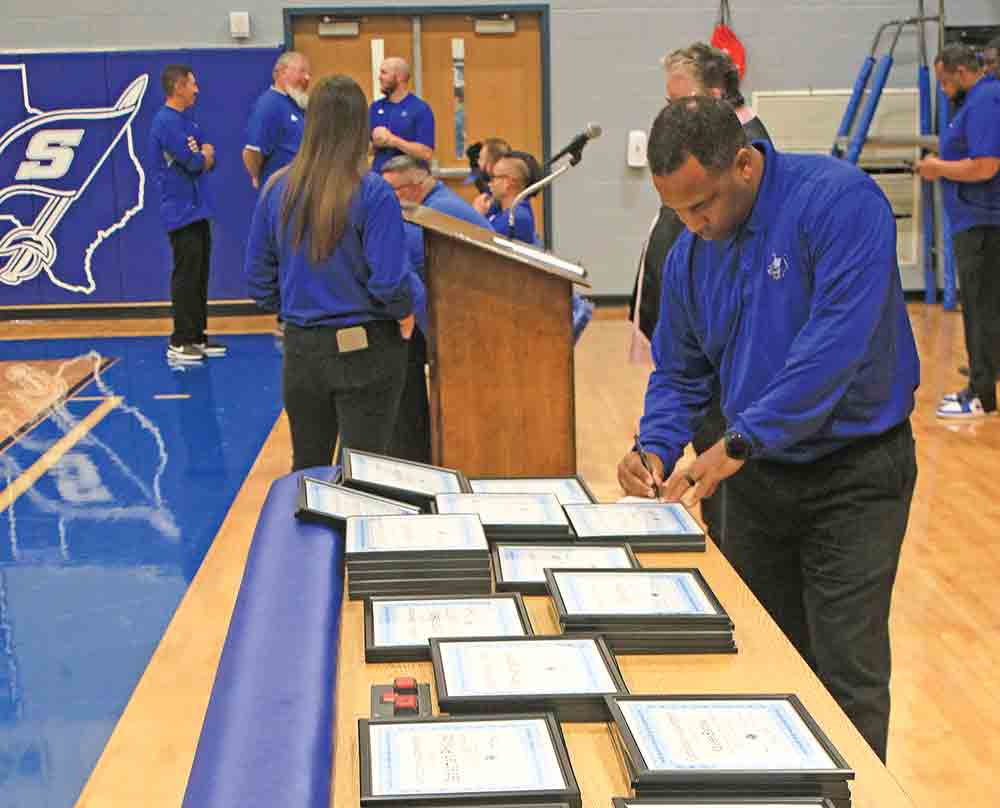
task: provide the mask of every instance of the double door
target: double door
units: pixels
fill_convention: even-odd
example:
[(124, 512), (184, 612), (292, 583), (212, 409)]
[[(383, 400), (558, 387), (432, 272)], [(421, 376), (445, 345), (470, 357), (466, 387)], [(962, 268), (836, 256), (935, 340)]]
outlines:
[[(436, 141), (433, 169), (451, 188), (469, 201), (477, 194), (474, 186), (462, 183), (470, 171), (465, 151), (471, 144), (489, 137), (502, 137), (516, 149), (532, 153), (541, 164), (543, 157), (542, 22), (538, 13), (512, 13), (501, 17), (479, 18), (466, 14), (383, 15), (366, 13), (354, 16), (348, 8), (338, 14), (297, 14), (290, 19), (292, 48), (305, 54), (311, 62), (313, 79), (334, 74), (348, 74), (364, 89), (370, 103), (379, 97), (378, 72), (382, 59), (399, 55), (414, 68), (409, 89), (429, 103), (435, 115)], [(545, 232), (540, 196), (533, 201), (538, 233)]]

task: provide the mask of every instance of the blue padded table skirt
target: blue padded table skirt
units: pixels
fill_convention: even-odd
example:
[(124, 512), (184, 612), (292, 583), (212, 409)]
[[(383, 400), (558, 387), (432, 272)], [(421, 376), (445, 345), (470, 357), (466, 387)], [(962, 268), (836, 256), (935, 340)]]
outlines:
[[(343, 537), (327, 527), (297, 521), (294, 516), (300, 473), (294, 473), (273, 482), (257, 524), (185, 794), (184, 808), (326, 808), (330, 802), (336, 671), (343, 589)], [(309, 469), (310, 476), (333, 479), (333, 468)]]

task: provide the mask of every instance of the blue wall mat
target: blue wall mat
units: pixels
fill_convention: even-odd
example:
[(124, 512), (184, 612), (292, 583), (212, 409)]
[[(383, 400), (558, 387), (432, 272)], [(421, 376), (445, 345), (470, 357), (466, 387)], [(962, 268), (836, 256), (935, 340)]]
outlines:
[(191, 64), (202, 92), (192, 112), (218, 154), (211, 185), (215, 208), (210, 299), (244, 299), (243, 250), (256, 195), (241, 163), (246, 121), (255, 98), (269, 85), (271, 68), (280, 50), (275, 48), (0, 55), (0, 237), (0, 306), (168, 301), (171, 260), (168, 240), (159, 220), (157, 196), (147, 177), (148, 130), (153, 117), (164, 101), (158, 78), (164, 65), (177, 62)]

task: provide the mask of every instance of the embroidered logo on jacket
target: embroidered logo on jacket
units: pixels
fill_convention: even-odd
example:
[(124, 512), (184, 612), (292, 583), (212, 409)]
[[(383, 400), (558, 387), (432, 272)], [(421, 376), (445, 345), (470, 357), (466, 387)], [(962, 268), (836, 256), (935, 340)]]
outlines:
[(786, 258), (773, 254), (772, 259), (768, 266), (767, 271), (772, 280), (781, 280), (785, 275), (788, 269), (788, 262)]

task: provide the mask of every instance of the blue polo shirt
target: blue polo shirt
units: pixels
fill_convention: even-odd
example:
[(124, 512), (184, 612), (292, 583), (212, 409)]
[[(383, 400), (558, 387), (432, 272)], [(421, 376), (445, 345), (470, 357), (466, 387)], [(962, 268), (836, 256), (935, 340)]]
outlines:
[(487, 212), (486, 217), (492, 229), (499, 235), (537, 246), (541, 246), (541, 241), (535, 230), (533, 211), (529, 200), (523, 200), (515, 210), (514, 225), (512, 229), (509, 220), (509, 210), (502, 210), (499, 204), (494, 201)]
[(211, 202), (207, 187), (206, 160), (200, 152), (191, 148), (188, 138), (193, 138), (197, 149), (203, 144), (202, 132), (198, 124), (189, 114), (180, 112), (164, 105), (154, 116), (151, 126), (148, 147), (148, 164), (151, 183), (160, 196), (160, 217), (168, 233), (197, 221), (211, 218)]
[(660, 456), (669, 475), (711, 399), (714, 379), (719, 379), (723, 412), (729, 427), (745, 433), (753, 442), (755, 457), (789, 463), (808, 463), (865, 437), (878, 435), (903, 422), (914, 408), (914, 391), (919, 382), (919, 362), (901, 287), (896, 254), (896, 225), (890, 204), (874, 181), (853, 165), (829, 157), (781, 154), (764, 142), (753, 143), (765, 157), (764, 173), (750, 215), (733, 238), (707, 242), (684, 230), (665, 262), (660, 320), (653, 338), (654, 369), (649, 381), (640, 428), (644, 445)]
[[(490, 230), (490, 223), (468, 203), (452, 191), (442, 182), (438, 180), (424, 200), (421, 205), (450, 216)], [(405, 221), (407, 251), (412, 265), (423, 278), (424, 276), (424, 252), (423, 231), (420, 226)]]
[(300, 327), (327, 326), (343, 327), (374, 320), (402, 319), (413, 311), (413, 288), (421, 282), (412, 271), (406, 256), (401, 208), (393, 190), (382, 177), (369, 172), (365, 174), (350, 204), (348, 224), (332, 255), (317, 267), (310, 263), (303, 245), (293, 250), (290, 237), (281, 226), (281, 210), (287, 175), (281, 176), (259, 196), (250, 229), (245, 265), (250, 296), (266, 311), (280, 311), (284, 321)]
[(272, 87), (262, 94), (255, 104), (248, 122), (246, 148), (259, 152), (263, 159), (258, 186), (262, 189), (272, 174), (292, 161), (300, 146), (304, 132), (305, 113), (288, 95)]
[[(414, 94), (408, 94), (400, 102), (391, 102), (385, 97), (371, 104), (369, 111), (370, 127), (371, 131), (380, 126), (387, 127), (393, 134), (408, 141), (424, 144), (433, 150), (435, 143), (435, 125), (433, 112), (428, 104)], [(387, 161), (403, 152), (394, 148), (375, 148), (372, 171), (381, 172), (382, 167)]]
[[(1000, 81), (988, 74), (976, 83), (968, 92), (963, 104), (940, 138), (940, 155), (943, 160), (956, 161), (970, 158), (989, 157), (1000, 158)], [(943, 200), (954, 234), (979, 226), (1000, 226), (1000, 172), (986, 182), (964, 183), (941, 178)]]

